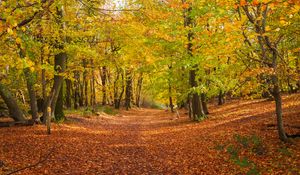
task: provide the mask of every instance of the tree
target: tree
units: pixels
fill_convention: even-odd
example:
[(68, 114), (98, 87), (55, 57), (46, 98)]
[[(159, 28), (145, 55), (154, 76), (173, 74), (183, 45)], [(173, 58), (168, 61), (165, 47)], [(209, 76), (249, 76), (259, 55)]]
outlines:
[[(268, 88), (275, 100), (275, 105), (279, 138), (283, 141), (287, 141), (287, 136), (284, 129), (283, 125), (282, 108), (281, 89), (280, 84), (280, 73), (282, 70), (282, 64), (285, 64), (282, 51), (280, 48), (281, 43), (285, 40), (285, 33), (279, 32), (285, 28), (283, 19), (282, 15), (284, 15), (283, 11), (286, 12), (293, 9), (295, 2), (284, 3), (277, 1), (250, 2), (246, 1), (240, 1), (239, 5), (241, 9), (244, 13), (248, 20), (248, 25), (246, 22), (244, 36), (248, 46), (255, 49), (255, 51), (252, 51), (252, 60), (256, 60), (259, 64), (260, 68), (267, 70), (264, 74), (265, 80), (267, 82), (271, 82)], [(248, 36), (245, 32), (250, 33), (252, 32), (255, 33), (256, 38), (254, 43), (252, 38)], [(276, 13), (275, 10), (280, 11), (280, 13)], [(271, 29), (270, 25), (275, 28), (276, 29)], [(279, 21), (279, 23), (273, 22), (277, 20)], [(247, 27), (251, 25), (251, 28)]]

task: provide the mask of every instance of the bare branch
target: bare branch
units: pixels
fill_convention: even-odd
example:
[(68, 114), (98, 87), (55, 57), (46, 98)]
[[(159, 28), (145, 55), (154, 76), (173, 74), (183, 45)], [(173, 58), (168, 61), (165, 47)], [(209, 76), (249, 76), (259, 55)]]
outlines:
[(18, 169), (11, 172), (5, 175), (9, 175), (14, 174), (29, 168), (32, 168), (40, 164), (45, 162), (54, 151), (56, 147), (53, 146), (48, 152), (48, 153), (41, 157), (39, 161), (34, 164)]

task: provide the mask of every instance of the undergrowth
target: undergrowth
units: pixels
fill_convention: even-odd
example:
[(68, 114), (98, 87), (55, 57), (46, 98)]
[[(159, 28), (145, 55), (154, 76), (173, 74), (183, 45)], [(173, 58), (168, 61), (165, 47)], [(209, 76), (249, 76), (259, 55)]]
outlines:
[[(234, 137), (234, 143), (230, 143), (226, 145), (222, 145), (218, 144), (215, 147), (216, 150), (224, 152), (228, 154), (229, 156), (229, 161), (238, 166), (243, 172), (242, 174), (251, 175), (257, 175), (261, 174), (259, 169), (257, 165), (251, 159), (250, 156), (255, 156), (260, 156), (265, 155), (267, 151), (262, 141), (257, 135), (245, 136), (237, 135), (232, 136)], [(244, 153), (251, 153), (249, 157)]]

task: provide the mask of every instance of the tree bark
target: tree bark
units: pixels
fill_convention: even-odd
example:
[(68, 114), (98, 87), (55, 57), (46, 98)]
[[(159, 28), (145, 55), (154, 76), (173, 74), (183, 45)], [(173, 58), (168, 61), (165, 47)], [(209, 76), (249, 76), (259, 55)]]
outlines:
[(132, 85), (132, 76), (130, 71), (126, 70), (126, 83), (125, 98), (125, 106), (126, 110), (130, 110), (128, 109), (131, 108), (131, 101)]
[(282, 114), (282, 101), (280, 89), (279, 82), (278, 83), (277, 66), (278, 56), (277, 47), (278, 46), (274, 45), (274, 48), (270, 48), (272, 51), (273, 56), (272, 59), (272, 67), (274, 71), (274, 72), (271, 76), (271, 78), (273, 86), (273, 91), (272, 93), (275, 100), (275, 107), (277, 120), (278, 134), (281, 141), (287, 142), (288, 140), (287, 136), (285, 132), (283, 123)]
[[(45, 100), (47, 95), (46, 94), (46, 73), (45, 68), (43, 68), (42, 67), (41, 78), (42, 83), (41, 81), (42, 85), (42, 92), (43, 100)], [(41, 63), (44, 64), (44, 57), (43, 52), (41, 58)]]
[(79, 83), (80, 79), (79, 81), (80, 73), (78, 71), (74, 71), (74, 80), (75, 78), (74, 87), (74, 95), (73, 93), (74, 97), (74, 109), (78, 109), (79, 105), (79, 93), (80, 95), (79, 90)]
[(170, 108), (172, 113), (174, 113), (174, 108), (172, 96), (169, 96), (169, 102)]
[(60, 53), (56, 55), (55, 56), (55, 67), (56, 71), (58, 74), (54, 76), (54, 83), (51, 90), (50, 94), (47, 98), (44, 104), (43, 115), (44, 123), (46, 123), (46, 120), (48, 117), (49, 112), (47, 111), (51, 110), (51, 115), (54, 115), (55, 108), (56, 104), (59, 94), (63, 81), (63, 76), (61, 75), (65, 70), (67, 55), (66, 53)]
[[(28, 95), (29, 93), (30, 104), (32, 119), (33, 121), (37, 121), (38, 117), (38, 113), (37, 102), (35, 88), (34, 89), (35, 82), (35, 78), (29, 67), (27, 67), (23, 69), (23, 71), (25, 76), (27, 87)], [(22, 49), (20, 45), (18, 45), (19, 49), (20, 49), (19, 54), (22, 60), (23, 59), (26, 57), (25, 51)]]
[(201, 93), (201, 99), (202, 103), (203, 111), (205, 115), (208, 115), (209, 113), (207, 105), (207, 104), (206, 100), (207, 102), (206, 95), (205, 93)]
[(67, 79), (65, 80), (66, 84), (66, 106), (69, 110), (70, 109), (72, 105), (71, 98), (71, 94), (72, 84), (71, 80)]
[[(198, 119), (204, 116), (204, 114), (202, 106), (201, 98), (197, 92), (192, 92), (191, 97), (190, 104), (191, 102), (190, 109), (189, 113), (190, 112), (193, 119), (194, 120), (200, 120)], [(191, 5), (188, 9), (184, 10), (184, 27), (188, 27), (192, 28), (194, 25), (194, 23), (192, 18), (191, 16), (192, 8)], [(195, 88), (198, 86), (196, 80), (196, 72), (198, 65), (194, 64), (196, 65), (193, 65), (189, 73), (190, 77), (190, 86), (191, 88)], [(188, 41), (187, 48), (188, 56), (189, 54), (190, 58), (193, 58), (192, 48), (193, 46), (192, 42), (193, 38), (193, 34), (194, 35), (192, 31), (189, 31), (187, 37)], [(185, 0), (181, 1), (186, 4)]]
[(170, 108), (172, 113), (174, 113), (174, 106), (172, 96), (172, 88), (170, 80), (169, 79), (168, 85), (168, 89), (169, 93), (168, 91), (169, 95), (169, 102)]
[(225, 103), (224, 94), (222, 90), (219, 90), (218, 101), (218, 105), (223, 105)]
[(102, 105), (106, 105), (107, 98), (106, 87), (107, 71), (106, 66), (103, 66), (101, 72), (100, 70), (101, 75), (102, 91)]
[(23, 113), (19, 107), (16, 100), (15, 99), (12, 95), (10, 91), (8, 89), (4, 84), (0, 83), (0, 95), (4, 101), (6, 105), (8, 108), (10, 116), (16, 121), (24, 121), (26, 120), (23, 114)]
[(96, 104), (96, 96), (95, 81), (95, 76), (94, 67), (93, 60), (91, 60), (91, 63), (92, 67), (91, 65), (92, 70), (91, 74), (92, 76), (90, 84), (91, 90), (91, 97), (90, 101), (91, 99), (91, 104), (94, 110), (95, 110)]
[(284, 129), (282, 115), (282, 101), (281, 97), (280, 90), (278, 83), (278, 79), (276, 75), (273, 75), (272, 77), (272, 81), (274, 86), (273, 90), (273, 94), (275, 101), (276, 114), (277, 120), (278, 133), (280, 140), (285, 141), (285, 143), (288, 139)]
[(87, 64), (88, 64), (86, 60), (87, 59), (83, 59), (83, 62), (82, 62), (84, 70), (83, 75), (83, 93), (84, 105), (86, 108), (89, 104), (88, 99), (88, 82), (89, 82), (87, 78)]
[(137, 107), (140, 107), (140, 102), (142, 89), (143, 79), (143, 75), (141, 72), (138, 78), (137, 86), (136, 95), (136, 103)]
[(63, 86), (63, 82), (62, 84), (59, 92), (59, 94), (55, 108), (54, 114), (56, 121), (64, 121), (65, 119), (65, 117), (63, 109), (63, 101), (64, 97), (63, 99), (64, 95), (63, 90), (64, 90)]
[(82, 107), (84, 106), (84, 87), (83, 82), (81, 82), (80, 78), (78, 82), (79, 86), (79, 100), (78, 98), (79, 102), (79, 106)]
[[(295, 53), (297, 54), (296, 59), (296, 71), (298, 74), (299, 75), (300, 75), (300, 60), (299, 62), (300, 58), (300, 52)], [(297, 88), (296, 92), (297, 91), (300, 91), (300, 77), (298, 77), (297, 84), (296, 82)]]
[[(204, 113), (202, 104), (200, 95), (196, 92), (193, 92), (192, 94), (191, 105), (192, 115), (193, 120), (197, 121), (198, 120), (204, 116), (205, 116), (205, 113)], [(195, 70), (191, 70), (190, 73), (190, 84), (192, 88), (197, 87), (196, 79), (196, 75)]]
[[(125, 89), (124, 80), (124, 73), (122, 71), (118, 70), (117, 71), (116, 79), (114, 81), (114, 103), (115, 109), (119, 109), (121, 104), (121, 100), (122, 100)], [(121, 91), (119, 94), (119, 89), (118, 84), (120, 75), (120, 73), (122, 78), (121, 81)]]
[(30, 102), (31, 112), (33, 122), (38, 120), (38, 112), (37, 101), (35, 89), (34, 87), (35, 81), (34, 75), (31, 73), (30, 68), (26, 68), (25, 67), (24, 72), (26, 79), (27, 88), (29, 96)]

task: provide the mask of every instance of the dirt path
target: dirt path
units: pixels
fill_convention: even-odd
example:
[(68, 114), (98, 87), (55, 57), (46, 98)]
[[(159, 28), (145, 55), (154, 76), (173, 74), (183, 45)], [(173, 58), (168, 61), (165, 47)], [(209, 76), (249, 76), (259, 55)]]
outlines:
[[(283, 147), (278, 141), (276, 129), (266, 127), (271, 124), (276, 124), (272, 109), (273, 103), (265, 101), (235, 101), (220, 107), (210, 106), (210, 118), (199, 123), (192, 122), (181, 112), (179, 119), (175, 119), (175, 115), (162, 110), (148, 109), (135, 109), (128, 111), (122, 111), (118, 116), (107, 116), (107, 115), (84, 117), (74, 115), (68, 116), (69, 121), (61, 125), (54, 124), (51, 136), (46, 135), (45, 126), (0, 128), (0, 174), (6, 174), (20, 168), (34, 164), (42, 159), (51, 151), (45, 161), (31, 168), (19, 172), (19, 174), (70, 174), (74, 175), (85, 174), (161, 174), (232, 174), (245, 173), (246, 171), (232, 162), (228, 153), (216, 149), (217, 146), (234, 143), (233, 135), (259, 135), (264, 142), (266, 153), (262, 156), (256, 156), (249, 152), (250, 160), (258, 165), (261, 172), (274, 172), (270, 174), (285, 174), (291, 171), (295, 171), (295, 167), (299, 166), (300, 155), (299, 142), (287, 148), (294, 153), (292, 157), (284, 157), (278, 150)], [(294, 118), (300, 114), (299, 103), (299, 95), (296, 100), (285, 98), (285, 120), (287, 124), (286, 130), (290, 133), (296, 133), (299, 131), (291, 126), (300, 124), (299, 118)], [(247, 150), (241, 153), (248, 154)], [(280, 160), (280, 164), (275, 164)]]

